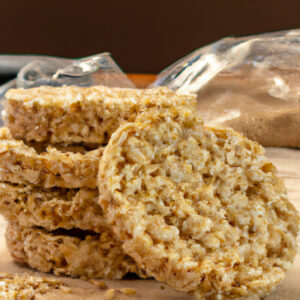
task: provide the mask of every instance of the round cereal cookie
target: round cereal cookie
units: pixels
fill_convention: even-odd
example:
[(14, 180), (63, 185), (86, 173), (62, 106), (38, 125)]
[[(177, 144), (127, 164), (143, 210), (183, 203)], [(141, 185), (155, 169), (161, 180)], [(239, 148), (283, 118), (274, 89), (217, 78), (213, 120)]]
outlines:
[(123, 243), (123, 248), (150, 276), (167, 283), (175, 289), (188, 292), (200, 299), (222, 299), (245, 298), (257, 299), (269, 293), (284, 277), (284, 273), (291, 267), (296, 251), (296, 240), (299, 223), (299, 218), (295, 207), (288, 201), (285, 188), (281, 180), (276, 177), (276, 169), (266, 158), (262, 147), (230, 129), (205, 127), (201, 121), (197, 119), (182, 122), (160, 116), (121, 126), (112, 136), (100, 162), (98, 181), (101, 196), (99, 201), (115, 234)]
[(6, 242), (9, 251), (14, 260), (20, 263), (25, 264), (35, 269), (45, 272), (51, 272), (57, 275), (68, 275), (72, 277), (112, 279), (121, 279), (128, 273), (136, 273), (141, 277), (145, 278), (144, 272), (139, 270), (132, 258), (124, 254), (120, 246), (120, 243), (114, 240), (108, 232), (96, 234), (89, 231), (82, 231), (75, 229), (68, 231), (61, 230), (50, 232), (38, 227), (25, 227), (13, 222), (9, 222), (6, 231)]

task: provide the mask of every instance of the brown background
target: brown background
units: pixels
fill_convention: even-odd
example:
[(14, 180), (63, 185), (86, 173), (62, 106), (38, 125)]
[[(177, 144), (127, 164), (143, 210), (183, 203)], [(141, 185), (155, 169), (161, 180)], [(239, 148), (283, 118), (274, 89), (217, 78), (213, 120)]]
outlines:
[(275, 1), (222, 0), (216, 1), (186, 0), (118, 1), (72, 0), (10, 1), (0, 0), (0, 28), (1, 32), (0, 53), (4, 54), (25, 53), (44, 54), (71, 57), (81, 57), (105, 51), (109, 51), (126, 72), (156, 73), (171, 63), (199, 47), (225, 36), (234, 35), (243, 35), (255, 33), (300, 27), (300, 1)]

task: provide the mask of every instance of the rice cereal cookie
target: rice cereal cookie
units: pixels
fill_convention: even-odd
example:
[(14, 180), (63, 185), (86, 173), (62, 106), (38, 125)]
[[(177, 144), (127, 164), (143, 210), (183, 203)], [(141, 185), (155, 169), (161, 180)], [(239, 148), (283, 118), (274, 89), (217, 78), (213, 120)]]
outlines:
[(155, 117), (148, 119), (122, 125), (112, 136), (100, 161), (98, 180), (100, 196), (99, 201), (116, 236), (122, 241), (124, 251), (134, 259), (141, 268), (145, 269), (148, 275), (167, 283), (175, 289), (191, 293), (198, 299), (258, 299), (271, 292), (276, 285), (283, 279), (286, 271), (291, 267), (296, 251), (296, 238), (299, 225), (299, 218), (296, 210), (287, 198), (286, 190), (281, 180), (276, 177), (276, 169), (266, 158), (262, 147), (232, 130), (223, 128), (206, 128), (198, 118), (188, 122), (179, 122), (170, 118)]
[(102, 210), (98, 203), (99, 194), (97, 189), (90, 189), (86, 188), (76, 189), (71, 189), (55, 188), (47, 189), (35, 186), (30, 184), (26, 185), (18, 185), (6, 183), (0, 183), (0, 213), (4, 215), (7, 220), (16, 221), (23, 227), (39, 226), (49, 231), (52, 231), (60, 228), (67, 229), (77, 228), (84, 230), (90, 230), (98, 233), (106, 231), (111, 232), (109, 228)]
[(4, 103), (5, 109), (2, 113), (4, 122), (15, 138), (30, 141), (73, 144), (74, 143), (94, 143), (100, 145), (107, 143), (111, 135), (119, 126), (122, 122), (133, 121), (141, 113), (152, 110), (169, 111), (174, 107), (180, 107), (184, 110), (192, 110), (196, 109), (196, 95), (186, 95), (174, 92), (165, 87), (161, 87), (149, 89), (111, 88), (103, 86), (82, 87), (70, 86), (58, 87), (42, 86), (28, 89), (11, 89), (5, 94), (6, 99)]
[(99, 159), (103, 151), (103, 146), (95, 150), (88, 151), (81, 147), (60, 147), (52, 145), (47, 147), (39, 152), (36, 148), (41, 148), (44, 145), (35, 145), (35, 148), (25, 144), (22, 140), (14, 140), (8, 129), (3, 126), (0, 130), (0, 180), (13, 183), (24, 184), (30, 183), (36, 185), (48, 188), (52, 187), (75, 188), (87, 187), (92, 188), (96, 188), (96, 179), (98, 171)]
[(121, 279), (128, 273), (135, 273), (144, 278), (143, 272), (139, 270), (132, 258), (122, 252), (121, 248), (111, 236), (108, 232), (98, 234), (88, 231), (73, 230), (69, 231), (61, 230), (49, 232), (40, 228), (32, 227), (23, 227), (14, 222), (9, 222), (6, 231), (6, 242), (11, 255), (18, 262), (44, 272), (51, 272), (57, 275), (68, 275), (73, 277), (96, 278)]

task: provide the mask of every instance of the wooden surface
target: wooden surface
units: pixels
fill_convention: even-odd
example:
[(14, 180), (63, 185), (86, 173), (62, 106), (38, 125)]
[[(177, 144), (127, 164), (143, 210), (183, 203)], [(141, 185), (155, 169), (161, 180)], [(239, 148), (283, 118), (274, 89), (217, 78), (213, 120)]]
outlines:
[[(267, 149), (267, 155), (273, 163), (277, 166), (280, 177), (284, 178), (288, 191), (290, 199), (300, 212), (300, 150), (273, 148)], [(157, 300), (161, 299), (166, 300), (173, 299), (177, 300), (186, 299), (193, 299), (186, 294), (175, 291), (163, 284), (150, 280), (128, 280), (126, 281), (105, 281), (110, 288), (118, 288), (131, 287), (136, 289), (137, 295), (128, 297), (129, 299), (133, 299)], [(71, 288), (72, 292), (68, 295), (57, 292), (38, 297), (38, 299), (84, 299), (88, 300), (97, 299), (103, 299), (104, 291), (89, 283), (83, 280), (61, 277), (62, 281), (66, 282)], [(293, 267), (288, 273), (285, 280), (281, 283), (273, 293), (266, 298), (268, 300), (300, 300), (300, 248), (298, 251)], [(25, 272), (45, 277), (52, 275), (36, 272), (26, 267), (14, 263), (10, 257), (6, 248), (4, 238), (5, 222), (1, 216), (0, 221), (0, 271), (6, 271), (16, 273)], [(298, 244), (300, 247), (300, 242), (298, 238)]]

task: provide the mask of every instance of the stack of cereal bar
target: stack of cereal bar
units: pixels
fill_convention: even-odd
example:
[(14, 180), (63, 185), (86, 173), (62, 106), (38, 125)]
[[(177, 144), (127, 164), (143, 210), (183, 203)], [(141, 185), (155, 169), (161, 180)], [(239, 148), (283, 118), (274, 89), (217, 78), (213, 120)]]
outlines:
[(87, 88), (71, 87), (44, 87), (11, 90), (6, 93), (4, 120), (7, 127), (0, 129), (0, 212), (9, 220), (6, 235), (8, 247), (14, 259), (39, 270), (78, 277), (121, 279), (128, 273), (134, 273), (141, 277), (152, 277), (178, 290), (187, 292), (199, 299), (259, 299), (270, 293), (283, 279), (287, 270), (291, 268), (297, 250), (297, 237), (300, 221), (296, 208), (289, 202), (284, 184), (276, 175), (276, 169), (266, 157), (261, 146), (229, 128), (207, 127), (196, 114), (196, 96), (177, 93), (164, 88), (141, 90), (96, 86)]
[(138, 268), (133, 259), (123, 252), (120, 241), (115, 238), (107, 224), (101, 208), (98, 202), (99, 193), (96, 185), (99, 161), (110, 136), (122, 122), (133, 121), (137, 115), (159, 108), (159, 111), (170, 110), (173, 106), (192, 107), (195, 103), (194, 97), (181, 96), (164, 88), (146, 90), (111, 88), (96, 86), (88, 88), (70, 87), (44, 87), (9, 90), (6, 95), (3, 117), (6, 127), (0, 129), (0, 211), (8, 221), (6, 236), (9, 251), (15, 260), (42, 271), (68, 275), (76, 277), (120, 279), (129, 272), (144, 277), (144, 273)]

